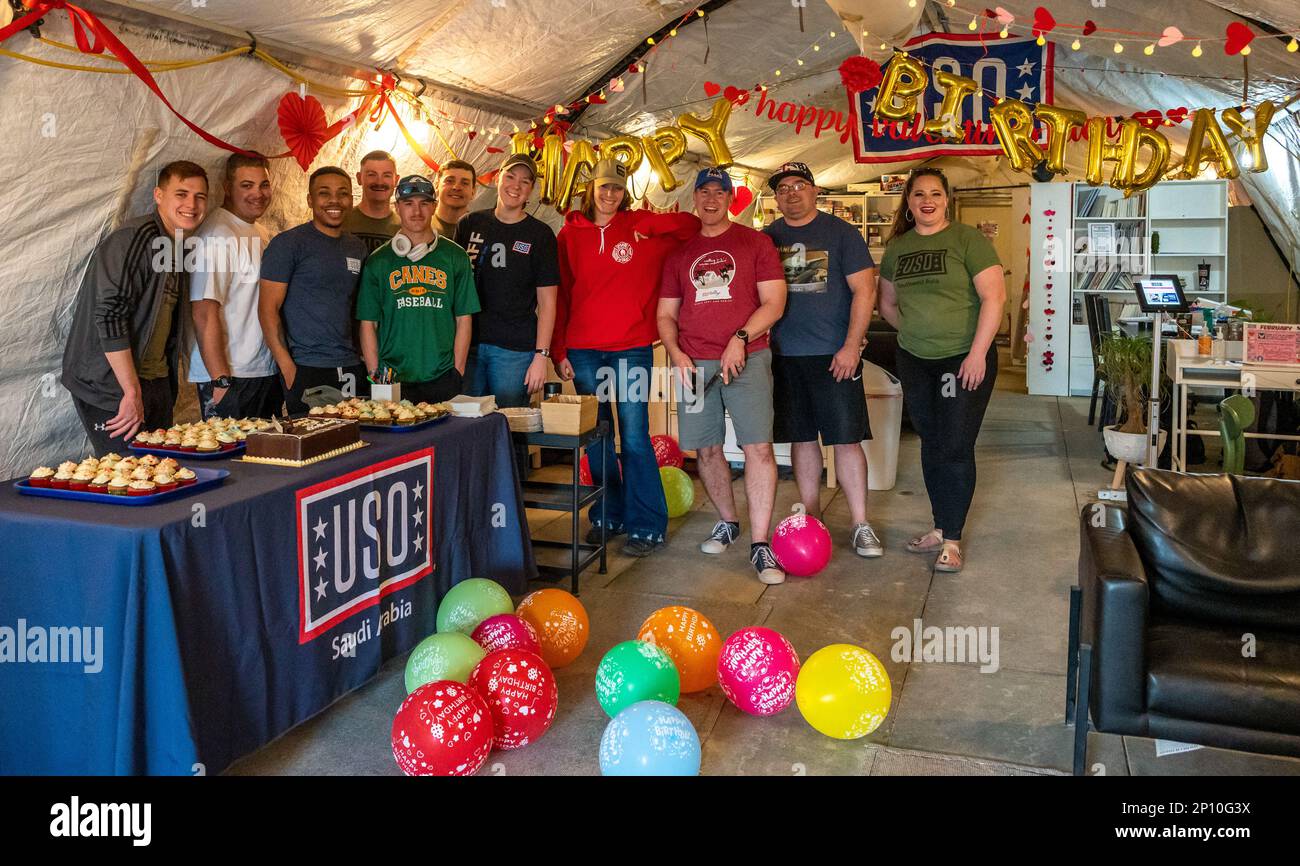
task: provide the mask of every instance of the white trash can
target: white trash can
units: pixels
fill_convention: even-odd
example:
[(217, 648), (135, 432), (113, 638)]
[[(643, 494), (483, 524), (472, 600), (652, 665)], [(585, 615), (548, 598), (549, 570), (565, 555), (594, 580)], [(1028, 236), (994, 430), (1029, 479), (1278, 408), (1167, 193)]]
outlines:
[(862, 381), (866, 399), (872, 438), (862, 442), (868, 465), (868, 489), (873, 490), (890, 490), (895, 486), (896, 480), (903, 405), (903, 394), (900, 381), (878, 365), (863, 361), (862, 370)]

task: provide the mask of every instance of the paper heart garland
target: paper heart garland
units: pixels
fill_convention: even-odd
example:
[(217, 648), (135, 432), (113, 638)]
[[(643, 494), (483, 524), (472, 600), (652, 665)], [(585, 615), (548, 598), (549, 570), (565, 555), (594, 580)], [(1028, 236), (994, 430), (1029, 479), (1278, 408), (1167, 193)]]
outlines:
[(620, 93), (624, 91), (624, 84), (621, 78), (614, 78), (610, 80), (608, 87), (610, 91), (616, 93)]
[(1005, 26), (1009, 26), (1015, 22), (1015, 16), (1004, 8), (999, 6), (994, 8), (994, 16), (999, 22)]
[(308, 95), (305, 100), (296, 92), (291, 91), (281, 98), (277, 112), (279, 129), (292, 154), (302, 170), (306, 171), (326, 140), (328, 124), (323, 107), (315, 97)]
[(1026, 213), (1022, 219), (1022, 224), (1028, 224), (1031, 222), (1030, 215)]
[(733, 201), (729, 207), (729, 211), (733, 217), (739, 216), (753, 201), (753, 192), (746, 186), (741, 186), (735, 190)]
[(1234, 21), (1228, 24), (1225, 31), (1227, 38), (1224, 49), (1226, 55), (1237, 55), (1255, 38), (1255, 34), (1243, 23)]
[(1166, 112), (1166, 116), (1176, 124), (1180, 124), (1184, 122), (1189, 114), (1189, 110), (1185, 107), (1178, 107), (1180, 108), (1171, 109)]
[(1047, 34), (1057, 26), (1057, 22), (1049, 10), (1039, 5), (1034, 11), (1033, 35), (1035, 36)]
[(749, 100), (750, 92), (746, 90), (740, 90), (732, 86), (727, 86), (723, 93), (724, 97), (730, 102), (737, 106), (742, 106)]
[(714, 82), (706, 81), (704, 84), (704, 90), (707, 96), (711, 98), (716, 97), (722, 90), (722, 86)]
[(1184, 38), (1183, 34), (1180, 29), (1174, 26), (1165, 27), (1161, 37), (1157, 41), (1157, 45), (1161, 47), (1168, 47), (1175, 44)]
[(1162, 124), (1165, 118), (1165, 114), (1158, 110), (1150, 110), (1148, 111), (1136, 112), (1132, 115), (1133, 119), (1138, 120), (1140, 124), (1148, 129), (1154, 129)]
[(1089, 36), (1097, 30), (1097, 24), (1091, 20), (1086, 20), (1082, 31), (1082, 35)]

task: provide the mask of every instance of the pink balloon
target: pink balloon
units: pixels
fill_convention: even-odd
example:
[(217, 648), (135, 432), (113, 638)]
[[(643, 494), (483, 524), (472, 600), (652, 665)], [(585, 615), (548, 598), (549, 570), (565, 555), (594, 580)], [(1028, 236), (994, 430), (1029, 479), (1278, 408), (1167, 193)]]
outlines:
[(530, 623), (513, 614), (499, 614), (490, 617), (482, 622), (471, 635), (472, 639), (482, 647), (488, 654), (501, 649), (517, 649), (541, 655), (540, 643), (535, 630)]
[(773, 534), (771, 545), (773, 553), (781, 566), (790, 576), (811, 576), (821, 571), (829, 562), (832, 554), (832, 539), (825, 525), (817, 519), (801, 512), (784, 518), (777, 526)]
[(684, 458), (678, 443), (673, 437), (665, 435), (656, 435), (651, 437), (651, 441), (655, 454), (658, 467), (672, 466), (678, 468), (684, 468)]
[(738, 708), (751, 715), (768, 716), (781, 712), (793, 701), (800, 663), (796, 651), (786, 638), (774, 630), (763, 627), (748, 627), (735, 632), (724, 642), (718, 663), (718, 682), (725, 696)]

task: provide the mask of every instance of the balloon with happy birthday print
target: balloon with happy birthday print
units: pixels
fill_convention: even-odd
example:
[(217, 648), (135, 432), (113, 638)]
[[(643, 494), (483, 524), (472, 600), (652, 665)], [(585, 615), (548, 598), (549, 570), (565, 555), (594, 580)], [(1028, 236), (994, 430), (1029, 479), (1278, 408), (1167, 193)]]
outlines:
[(680, 676), (681, 694), (700, 691), (714, 684), (717, 678), (717, 662), (721, 649), (721, 639), (711, 621), (698, 611), (682, 606), (669, 606), (658, 610), (646, 619), (638, 630), (637, 639), (652, 643), (664, 649), (672, 659)]
[(802, 505), (796, 505), (795, 513), (783, 519), (773, 532), (771, 545), (773, 553), (783, 569), (790, 575), (803, 577), (815, 575), (828, 565), (832, 555), (833, 544), (828, 530), (822, 522), (804, 512)]
[(527, 596), (518, 606), (516, 614), (535, 627), (542, 649), (541, 656), (551, 668), (560, 668), (574, 661), (581, 653), (587, 644), (590, 628), (587, 612), (581, 602), (573, 595), (563, 590), (553, 588), (535, 591)]
[(784, 636), (772, 629), (763, 627), (749, 627), (735, 632), (724, 643), (718, 662), (718, 682), (725, 696), (738, 708), (751, 715), (768, 716), (781, 712), (793, 701), (800, 664), (796, 651)]
[(485, 762), (492, 748), (494, 737), (492, 717), (485, 700), (469, 686), (451, 681), (437, 681), (419, 687), (406, 697), (395, 716), (391, 731), (393, 753), (399, 767), (407, 776), (466, 776), (475, 774)]
[(475, 630), (471, 637), (484, 650), (489, 653), (502, 649), (519, 649), (541, 655), (541, 648), (537, 633), (531, 624), (514, 614), (497, 614), (483, 621)]
[(858, 739), (875, 731), (884, 721), (890, 709), (892, 693), (890, 678), (881, 662), (868, 650), (848, 644), (835, 644), (823, 648), (812, 654), (800, 670), (796, 684), (796, 701), (801, 714), (812, 727), (828, 737), (839, 739)]
[(496, 747), (505, 750), (523, 747), (541, 737), (551, 725), (558, 705), (558, 691), (553, 673), (539, 655), (521, 650), (505, 649), (491, 653), (478, 665), (470, 677), (469, 685), (485, 700), (492, 716)]

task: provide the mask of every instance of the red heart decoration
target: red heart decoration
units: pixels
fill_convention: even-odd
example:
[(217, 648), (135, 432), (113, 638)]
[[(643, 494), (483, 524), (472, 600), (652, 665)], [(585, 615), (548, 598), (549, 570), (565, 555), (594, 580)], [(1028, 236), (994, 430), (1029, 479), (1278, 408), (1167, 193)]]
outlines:
[(731, 86), (727, 86), (724, 91), (724, 97), (734, 105), (739, 106), (744, 105), (748, 100), (750, 95), (749, 91), (736, 88)]
[(1031, 221), (1030, 216), (1026, 213), (1022, 219), (1022, 224), (1029, 224)]
[(1051, 217), (1055, 215), (1055, 210), (1045, 210), (1044, 213), (1045, 216)]
[(1184, 121), (1189, 113), (1189, 109), (1185, 107), (1178, 107), (1180, 108), (1171, 109), (1166, 112), (1166, 116), (1175, 123), (1180, 124)]
[(466, 132), (468, 137), (472, 141), (476, 136), (478, 131), (474, 130), (470, 130)]
[(1057, 22), (1050, 12), (1045, 8), (1040, 6), (1035, 9), (1034, 14), (1033, 34), (1035, 36), (1048, 33), (1056, 27)]
[(729, 207), (729, 211), (732, 216), (739, 216), (753, 201), (753, 192), (746, 186), (741, 186), (735, 190), (733, 201)]
[(723, 88), (717, 83), (706, 81), (703, 86), (707, 96), (711, 98), (717, 95)]
[(1086, 20), (1083, 28), (1082, 35), (1088, 36), (1097, 30), (1097, 25), (1091, 20)]
[(1255, 38), (1255, 34), (1243, 23), (1234, 21), (1227, 25), (1226, 32), (1227, 40), (1224, 47), (1225, 55), (1237, 55)]
[(1145, 127), (1149, 129), (1153, 129), (1160, 125), (1164, 120), (1164, 116), (1159, 110), (1150, 110), (1148, 111), (1136, 112), (1131, 116), (1137, 120)]
[(1045, 314), (1051, 316), (1049, 315), (1054, 315), (1056, 311), (1052, 308), (1046, 308), (1044, 311)]
[(499, 154), (505, 151), (501, 148), (492, 146), (488, 146), (486, 149), (487, 152), (493, 154)]
[(306, 171), (324, 143), (329, 125), (322, 106), (314, 96), (308, 96), (305, 100), (296, 92), (289, 92), (281, 99), (278, 109), (278, 123), (282, 136), (302, 170)]
[(591, 104), (607, 104), (607, 98), (601, 93), (597, 93), (589, 96), (586, 100)]

